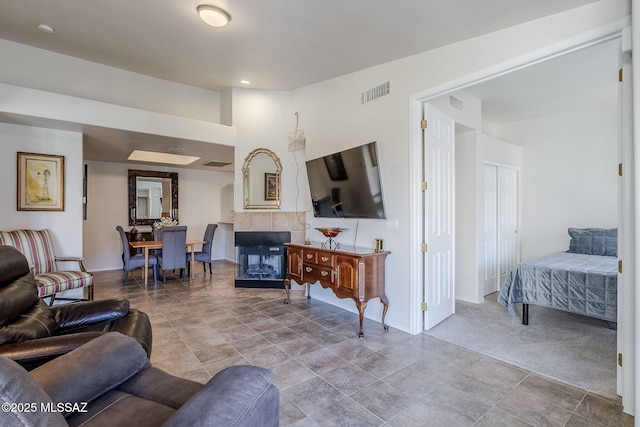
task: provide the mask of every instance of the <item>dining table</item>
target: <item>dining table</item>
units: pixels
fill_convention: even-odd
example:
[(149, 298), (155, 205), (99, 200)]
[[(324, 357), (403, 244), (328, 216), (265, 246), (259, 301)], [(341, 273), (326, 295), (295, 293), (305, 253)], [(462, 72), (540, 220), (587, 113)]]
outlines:
[[(129, 242), (130, 246), (137, 249), (142, 249), (145, 261), (143, 270), (144, 284), (146, 286), (148, 282), (148, 269), (149, 251), (152, 249), (162, 249), (163, 245), (162, 241), (151, 240), (153, 241), (133, 241)], [(193, 278), (195, 273), (195, 246), (199, 244), (205, 244), (205, 241), (198, 239), (186, 239), (186, 250), (191, 252), (191, 259), (190, 278)]]

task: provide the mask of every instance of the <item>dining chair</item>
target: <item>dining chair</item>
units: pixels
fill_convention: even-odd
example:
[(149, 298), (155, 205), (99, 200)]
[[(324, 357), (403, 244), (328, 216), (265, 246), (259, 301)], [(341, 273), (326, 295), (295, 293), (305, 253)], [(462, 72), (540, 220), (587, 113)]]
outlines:
[[(201, 262), (203, 263), (204, 272), (206, 273), (206, 265), (208, 262), (210, 275), (212, 272), (212, 266), (211, 262), (212, 256), (212, 245), (214, 237), (218, 224), (208, 224), (205, 231), (203, 239), (204, 243), (205, 242), (202, 246), (202, 251), (194, 252), (194, 261)], [(188, 252), (186, 256), (187, 264), (188, 275), (190, 276), (191, 258), (191, 253)]]
[(162, 253), (157, 256), (158, 264), (163, 271), (163, 283), (166, 283), (166, 270), (171, 269), (180, 269), (180, 277), (183, 277), (186, 265), (186, 240), (187, 226), (169, 226), (162, 228)]
[[(116, 229), (120, 235), (123, 247), (123, 256), (125, 275), (124, 284), (127, 285), (130, 271), (138, 268), (144, 268), (145, 262), (144, 254), (131, 255), (129, 243), (125, 231), (119, 224)], [(157, 284), (157, 260), (156, 256), (150, 254), (148, 260), (148, 265), (153, 266), (154, 284)]]

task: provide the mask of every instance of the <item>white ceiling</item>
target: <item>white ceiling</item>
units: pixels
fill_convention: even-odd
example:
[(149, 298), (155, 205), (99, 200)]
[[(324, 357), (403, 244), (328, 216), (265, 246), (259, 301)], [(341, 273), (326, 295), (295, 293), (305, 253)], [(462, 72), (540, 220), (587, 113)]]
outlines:
[[(209, 2), (226, 10), (233, 18), (227, 27), (218, 29), (206, 26), (195, 13), (200, 0), (159, 1), (155, 0), (3, 0), (0, 4), (0, 38), (160, 78), (213, 90), (240, 86), (240, 79), (251, 80), (251, 89), (290, 90), (469, 38), (591, 3), (596, 0), (546, 0), (526, 1), (504, 0), (396, 0), (392, 2), (385, 0), (217, 0)], [(511, 78), (503, 77), (468, 91), (485, 100), (483, 107), (489, 121), (513, 120), (519, 110), (534, 113), (537, 104), (545, 102), (538, 73), (517, 72)], [(137, 143), (144, 144), (144, 135), (124, 135), (115, 135), (128, 150)], [(86, 140), (104, 141), (104, 129), (93, 129)], [(556, 93), (579, 80), (572, 78), (570, 82), (559, 82), (552, 92)], [(37, 29), (38, 24), (46, 24), (54, 28), (54, 34), (45, 34)], [(542, 74), (544, 82), (557, 73)], [(170, 139), (167, 144), (182, 143)], [(85, 154), (92, 152), (85, 146)]]
[(612, 93), (617, 93), (618, 71), (619, 39), (614, 39), (568, 53), (464, 89), (482, 101), (483, 120), (498, 125), (564, 112), (596, 104), (610, 98)]

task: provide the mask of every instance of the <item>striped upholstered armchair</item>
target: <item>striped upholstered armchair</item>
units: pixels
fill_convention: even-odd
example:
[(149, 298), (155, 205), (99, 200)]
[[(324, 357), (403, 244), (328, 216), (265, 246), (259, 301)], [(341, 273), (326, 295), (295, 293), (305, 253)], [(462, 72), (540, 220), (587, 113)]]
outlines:
[[(82, 258), (74, 257), (55, 257), (53, 243), (49, 230), (42, 230), (26, 230), (0, 231), (0, 244), (15, 247), (26, 257), (39, 283), (39, 294), (40, 298), (50, 297), (49, 305), (53, 304), (54, 300), (93, 300), (93, 273), (87, 272), (84, 267)], [(81, 299), (56, 297), (57, 294), (68, 290), (84, 288), (84, 295)], [(77, 262), (80, 271), (58, 270), (57, 262)]]

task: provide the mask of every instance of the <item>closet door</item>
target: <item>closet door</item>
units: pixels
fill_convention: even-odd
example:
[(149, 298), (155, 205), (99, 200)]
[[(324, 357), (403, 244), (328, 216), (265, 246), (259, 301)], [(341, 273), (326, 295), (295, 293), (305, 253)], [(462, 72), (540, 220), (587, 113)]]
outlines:
[(496, 291), (496, 284), (498, 280), (497, 269), (498, 264), (497, 259), (498, 252), (497, 247), (497, 221), (498, 217), (497, 208), (498, 192), (497, 194), (498, 183), (498, 166), (485, 164), (484, 167), (484, 176), (482, 196), (483, 204), (482, 226), (480, 228), (480, 255), (482, 258), (480, 275), (483, 288), (482, 295), (487, 295)]
[(519, 255), (517, 234), (518, 228), (518, 173), (517, 169), (502, 167), (497, 167), (498, 180), (497, 191), (498, 196), (497, 201), (497, 238), (498, 242), (497, 267), (499, 274), (496, 291), (499, 290), (510, 270), (518, 263)]
[(482, 220), (480, 231), (480, 258), (482, 294), (487, 295), (498, 291), (512, 267), (517, 264), (519, 252), (517, 234), (518, 222), (518, 169), (488, 164), (484, 164)]

